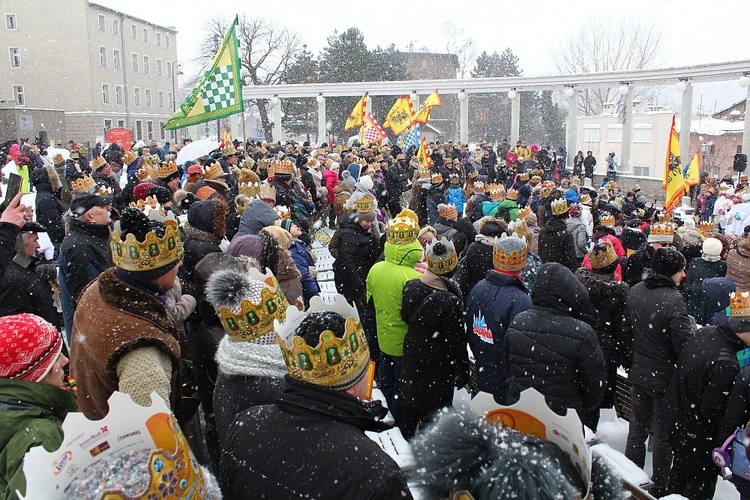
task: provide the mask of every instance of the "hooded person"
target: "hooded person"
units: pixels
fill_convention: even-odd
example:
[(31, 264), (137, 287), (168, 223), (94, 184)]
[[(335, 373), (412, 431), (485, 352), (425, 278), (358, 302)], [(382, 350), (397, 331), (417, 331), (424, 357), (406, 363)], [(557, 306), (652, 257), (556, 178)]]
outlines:
[[(225, 434), (222, 451), (221, 484), (226, 498), (284, 498), (289, 496), (343, 498), (412, 498), (399, 467), (364, 431), (384, 431), (388, 426), (376, 420), (362, 401), (368, 399), (370, 357), (366, 338), (356, 311), (343, 297), (336, 295), (332, 304), (326, 305), (320, 297), (313, 297), (307, 314), (290, 307), (283, 322), (275, 321), (278, 342), (288, 371), (273, 404), (254, 407), (239, 413)], [(310, 469), (310, 464), (325, 465)]]
[(175, 218), (165, 218), (155, 209), (148, 216), (136, 208), (127, 208), (114, 228), (108, 242), (115, 267), (106, 270), (83, 291), (73, 320), (71, 354), (71, 375), (79, 380), (80, 409), (90, 419), (100, 419), (108, 413), (107, 401), (115, 390), (129, 394), (137, 404), (149, 406), (151, 392), (155, 391), (169, 404), (178, 418), (182, 417), (179, 405), (180, 384), (179, 380), (180, 362), (179, 327), (166, 308), (166, 292), (175, 285), (177, 272), (182, 261), (183, 251), (178, 227)]
[(702, 288), (706, 303), (706, 308), (713, 313), (708, 323), (709, 326), (719, 326), (727, 321), (729, 314), (729, 300), (730, 294), (736, 291), (736, 286), (732, 280), (725, 277), (719, 278), (709, 278), (704, 280), (702, 284)]
[(551, 217), (548, 218), (540, 231), (538, 240), (539, 254), (542, 263), (556, 262), (566, 266), (573, 272), (579, 267), (580, 261), (577, 257), (577, 252), (573, 235), (567, 231), (566, 219), (569, 217), (569, 209), (567, 201), (563, 198), (558, 198), (550, 202)]
[(221, 198), (213, 198), (208, 200), (194, 203), (188, 211), (187, 218), (186, 233), (187, 237), (184, 243), (184, 253), (185, 275), (192, 283), (192, 273), (198, 262), (209, 253), (222, 251), (220, 245), (225, 236), (226, 228), (227, 203)]
[(727, 269), (727, 263), (720, 258), (723, 249), (721, 241), (715, 238), (706, 238), (702, 244), (702, 256), (692, 261), (687, 268), (685, 282), (683, 287), (686, 297), (687, 312), (694, 318), (697, 324), (704, 325), (708, 324), (715, 311), (714, 306), (707, 301), (703, 291), (702, 284), (704, 280), (717, 277), (725, 277)]
[(407, 439), (411, 439), (418, 428), (424, 428), (440, 409), (451, 405), (455, 387), (463, 387), (468, 381), (468, 360), (466, 348), (466, 336), (463, 323), (463, 299), (459, 285), (450, 278), (455, 272), (458, 260), (456, 250), (451, 242), (444, 238), (435, 241), (427, 247), (426, 254), (427, 267), (421, 279), (408, 281), (403, 290), (401, 317), (408, 326), (403, 348), (402, 369), (398, 387), (405, 400), (400, 425), (402, 435)]
[[(278, 217), (278, 213), (262, 199), (252, 201), (243, 212), (240, 221), (239, 228), (235, 236), (246, 235), (257, 235), (264, 227), (271, 226)], [(263, 195), (263, 188), (261, 185), (261, 198)]]
[(61, 183), (60, 179), (52, 164), (47, 163), (43, 168), (38, 168), (31, 172), (30, 179), (37, 192), (35, 200), (36, 221), (46, 228), (50, 239), (54, 247), (58, 250), (65, 236), (65, 230), (64, 215), (67, 211), (67, 207), (60, 197)]
[(566, 220), (566, 229), (573, 237), (575, 252), (575, 256), (579, 265), (588, 252), (588, 248), (589, 236), (585, 226), (581, 218), (582, 213), (582, 207), (578, 202), (569, 206), (569, 216)]

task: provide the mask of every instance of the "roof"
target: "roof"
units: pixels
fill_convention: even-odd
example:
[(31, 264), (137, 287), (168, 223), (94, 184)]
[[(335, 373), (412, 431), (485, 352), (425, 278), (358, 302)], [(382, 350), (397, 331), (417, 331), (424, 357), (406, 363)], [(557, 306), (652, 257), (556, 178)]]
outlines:
[[(715, 136), (723, 135), (729, 133), (744, 133), (744, 120), (731, 121), (713, 118), (709, 116), (691, 120), (690, 132), (702, 135)], [(679, 131), (679, 118), (676, 121), (676, 126)]]
[(153, 23), (153, 22), (144, 20), (125, 13), (121, 11), (115, 10), (105, 6), (91, 2), (88, 2), (89, 6), (115, 14), (117, 14), (131, 20), (144, 24), (149, 25), (155, 28), (177, 34), (179, 32), (173, 27), (167, 27)]

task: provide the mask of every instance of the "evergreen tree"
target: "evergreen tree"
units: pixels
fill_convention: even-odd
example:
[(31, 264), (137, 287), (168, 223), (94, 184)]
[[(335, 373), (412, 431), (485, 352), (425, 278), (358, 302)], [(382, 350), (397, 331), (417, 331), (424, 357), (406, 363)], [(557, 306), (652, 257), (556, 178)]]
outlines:
[[(304, 134), (309, 141), (311, 135), (317, 133), (317, 106), (315, 98), (294, 98), (282, 100), (283, 121), (284, 129), (292, 134), (299, 135)], [(317, 61), (307, 47), (303, 46), (302, 51), (295, 56), (295, 60), (286, 68), (282, 77), (283, 83), (291, 84), (314, 83), (319, 81), (319, 69)], [(317, 142), (325, 142), (320, 137)]]

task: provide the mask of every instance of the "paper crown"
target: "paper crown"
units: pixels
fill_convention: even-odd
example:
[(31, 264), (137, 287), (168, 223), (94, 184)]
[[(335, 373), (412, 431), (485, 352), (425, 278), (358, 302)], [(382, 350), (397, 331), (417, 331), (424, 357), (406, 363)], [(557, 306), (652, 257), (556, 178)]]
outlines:
[[(435, 240), (426, 247), (426, 261), (428, 269), (435, 274), (440, 275), (444, 275), (452, 271), (457, 267), (458, 259), (453, 243), (445, 238), (439, 240)], [(436, 255), (434, 246), (439, 244), (442, 245), (446, 251), (440, 255)]]
[(480, 181), (478, 181), (474, 183), (473, 188), (474, 192), (478, 194), (484, 193), (486, 189), (484, 183)]
[(533, 212), (531, 208), (527, 206), (522, 208), (518, 210), (517, 215), (517, 220), (525, 220), (530, 214), (531, 216)]
[(747, 291), (743, 292), (732, 292), (730, 295), (730, 317), (745, 317), (750, 316), (750, 292)]
[(183, 255), (183, 248), (177, 223), (173, 216), (167, 218), (159, 216), (158, 210), (148, 212), (149, 218), (163, 222), (165, 226), (165, 234), (161, 238), (153, 231), (147, 233), (143, 242), (139, 242), (133, 233), (129, 233), (123, 241), (121, 237), (120, 220), (115, 225), (110, 231), (110, 247), (113, 264), (117, 267), (126, 271), (135, 272), (149, 271), (161, 268), (180, 260)]
[(221, 153), (224, 155), (228, 156), (237, 154), (237, 151), (232, 142), (227, 142), (226, 144), (221, 147)]
[(274, 175), (284, 174), (288, 175), (292, 175), (294, 172), (294, 165), (291, 161), (287, 160), (277, 160), (273, 162)]
[(459, 185), (460, 183), (460, 179), (458, 175), (456, 174), (450, 174), (449, 176), (449, 180), (450, 184), (455, 185)]
[(658, 218), (659, 223), (666, 224), (668, 223), (671, 224), (673, 220), (671, 214), (659, 213)]
[(674, 234), (674, 226), (670, 223), (664, 223), (660, 222), (651, 225), (649, 234), (652, 236), (669, 237), (670, 241)]
[(607, 212), (604, 212), (600, 217), (600, 223), (602, 226), (609, 227), (614, 227), (615, 223), (615, 216)]
[(618, 259), (612, 243), (606, 240), (600, 240), (597, 246), (594, 247), (590, 254), (590, 260), (593, 269), (602, 269), (612, 264)]
[(172, 161), (159, 163), (156, 167), (154, 173), (158, 179), (165, 179), (173, 174), (178, 173), (178, 168), (176, 163), (173, 159)]
[(137, 202), (130, 202), (129, 207), (131, 208), (135, 208), (143, 212), (147, 212), (147, 210), (152, 209), (157, 209), (159, 204), (156, 198), (148, 195), (145, 199), (138, 200)]
[(429, 169), (425, 169), (421, 168), (419, 170), (419, 179), (427, 179), (431, 178), (431, 174)]
[(54, 156), (53, 160), (53, 164), (56, 165), (60, 165), (66, 162), (62, 154), (58, 153), (58, 154)]
[(386, 226), (386, 241), (391, 244), (402, 245), (408, 244), (414, 242), (417, 238), (420, 229), (418, 222), (418, 218), (414, 212), (408, 209), (403, 209), (397, 216), (390, 220)]
[(375, 212), (375, 198), (370, 196), (363, 196), (356, 199), (355, 204), (355, 209), (356, 213), (362, 214)]
[(505, 189), (502, 184), (490, 183), (485, 188), (489, 195), (491, 199), (496, 200), (502, 199), (505, 194)]
[(225, 174), (220, 164), (216, 160), (209, 165), (203, 167), (203, 178), (209, 180), (215, 180), (224, 178)]
[(101, 156), (96, 156), (91, 162), (91, 166), (94, 170), (98, 170), (100, 168), (104, 167), (107, 163), (105, 159)]
[(290, 220), (291, 218), (291, 212), (288, 207), (287, 207), (283, 205), (278, 205), (274, 207), (274, 208), (279, 218), (279, 219), (286, 220)]
[(114, 193), (113, 189), (104, 185), (97, 185), (97, 186), (94, 191), (94, 194), (104, 198), (111, 197), (115, 194)]
[(249, 182), (245, 183), (238, 183), (238, 193), (246, 196), (252, 199), (259, 197), (261, 186), (260, 188), (260, 183), (254, 182)]
[[(284, 321), (289, 305), (277, 280), (269, 270), (264, 274), (251, 267), (248, 271), (242, 272), (226, 269), (213, 274), (206, 286), (206, 294), (213, 305), (224, 329), (231, 341), (253, 341), (274, 331), (274, 320)], [(241, 289), (239, 293), (243, 297), (233, 297), (233, 305), (219, 298), (223, 295), (230, 296), (233, 282), (239, 283)]]
[[(343, 296), (336, 294), (332, 303), (326, 305), (320, 296), (311, 297), (309, 309), (304, 313), (293, 307), (287, 308), (286, 319), (283, 323), (274, 321), (278, 341), (290, 376), (298, 380), (333, 389), (342, 390), (354, 386), (364, 375), (371, 360), (366, 336), (356, 309), (347, 303)], [(330, 330), (323, 331), (319, 337), (319, 343), (315, 346), (309, 346), (302, 337), (296, 336), (295, 332), (303, 320), (309, 313), (331, 311), (340, 314), (345, 320), (345, 333), (340, 339)]]
[(514, 232), (510, 237), (504, 232), (499, 238), (495, 238), (493, 249), (493, 263), (495, 268), (500, 270), (512, 272), (520, 272), (525, 268), (528, 255), (528, 247), (525, 241)]
[(271, 163), (271, 159), (265, 158), (258, 160), (258, 168), (262, 170), (266, 170), (270, 167)]
[(702, 236), (707, 237), (708, 237), (713, 233), (714, 229), (714, 224), (711, 222), (705, 221), (701, 221), (700, 224), (699, 231)]
[(151, 155), (147, 154), (142, 157), (141, 165), (145, 165), (144, 164), (153, 170), (159, 165), (160, 159), (158, 155)]
[(530, 182), (532, 185), (536, 185), (542, 181), (542, 177), (538, 175), (535, 175), (531, 177)]
[(519, 218), (515, 221), (513, 221), (508, 224), (508, 231), (517, 235), (520, 239), (525, 239), (528, 227), (524, 219)]
[(260, 198), (266, 200), (270, 199), (275, 201), (276, 197), (276, 191), (275, 187), (270, 185), (266, 183), (262, 183), (260, 186)]
[(93, 179), (88, 173), (84, 173), (81, 177), (71, 181), (69, 181), (69, 185), (72, 192), (76, 194), (93, 191), (96, 187), (96, 183)]
[(563, 198), (559, 198), (551, 202), (551, 208), (553, 215), (560, 215), (564, 214), (568, 212), (568, 206), (567, 201)]
[(253, 169), (256, 163), (251, 157), (246, 157), (243, 161), (240, 166), (243, 169)]
[(516, 190), (512, 188), (508, 190), (506, 198), (510, 200), (517, 200), (519, 195), (519, 192)]
[(529, 174), (526, 172), (522, 172), (524, 173), (519, 174), (519, 180), (524, 181), (528, 181), (529, 179)]
[(439, 211), (439, 215), (444, 218), (448, 219), (452, 217), (457, 217), (457, 209), (455, 205), (448, 204), (444, 205), (442, 204), (438, 207)]
[(142, 166), (136, 171), (135, 175), (138, 179), (139, 181), (143, 182), (150, 178), (152, 174), (152, 172), (151, 168), (147, 165), (146, 164), (142, 164)]
[(442, 183), (443, 182), (443, 178), (442, 174), (438, 173), (434, 174), (430, 174), (430, 183), (433, 185), (438, 185)]

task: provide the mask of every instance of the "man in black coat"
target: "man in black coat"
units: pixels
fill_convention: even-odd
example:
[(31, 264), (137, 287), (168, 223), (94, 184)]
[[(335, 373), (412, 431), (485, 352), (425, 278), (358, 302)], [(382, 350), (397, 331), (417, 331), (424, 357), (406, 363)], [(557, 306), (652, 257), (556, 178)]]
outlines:
[(591, 178), (593, 181), (593, 173), (595, 169), (597, 162), (596, 158), (593, 156), (592, 151), (587, 151), (586, 156), (583, 161), (583, 164), (585, 173), (585, 177)]
[(656, 494), (663, 494), (666, 490), (668, 475), (672, 458), (672, 451), (669, 441), (669, 430), (668, 406), (665, 399), (667, 389), (683, 347), (693, 335), (693, 330), (684, 299), (677, 288), (685, 276), (685, 260), (681, 253), (671, 248), (660, 248), (655, 251), (646, 279), (630, 289), (626, 301), (626, 312), (632, 325), (633, 339), (633, 359), (629, 374), (631, 384), (632, 410), (625, 453), (626, 457), (640, 467), (644, 467), (646, 447), (645, 443), (650, 431), (654, 435), (652, 480)]
[[(222, 464), (220, 479), (225, 499), (272, 498), (326, 498), (411, 499), (412, 495), (398, 466), (365, 432), (386, 430), (388, 426), (376, 420), (359, 399), (367, 396), (369, 351), (355, 311), (339, 296), (333, 306), (325, 306), (319, 297), (312, 297), (310, 310), (304, 317), (287, 315), (287, 321), (276, 328), (288, 370), (274, 404), (254, 407), (238, 414), (236, 420), (222, 436)], [(335, 345), (325, 350), (327, 354), (314, 361), (316, 367), (295, 361), (305, 359), (305, 352), (322, 342), (326, 334)]]
[(551, 201), (551, 207), (552, 215), (546, 222), (539, 235), (538, 242), (538, 246), (539, 256), (543, 264), (551, 262), (557, 262), (567, 267), (572, 272), (578, 269), (580, 261), (576, 256), (575, 245), (572, 234), (567, 231), (566, 219), (568, 218), (568, 209), (567, 202), (562, 198)]
[(37, 192), (35, 202), (37, 222), (47, 229), (48, 235), (57, 253), (65, 236), (65, 226), (63, 217), (68, 208), (60, 197), (61, 183), (59, 176), (51, 164), (47, 164), (44, 168), (38, 168), (31, 172), (30, 178)]
[[(674, 229), (671, 225), (662, 223), (651, 224), (650, 232), (646, 243), (642, 244), (634, 253), (629, 256), (622, 268), (622, 279), (632, 287), (642, 281), (647, 274), (654, 254), (657, 249), (671, 246), (674, 238)], [(630, 248), (626, 243), (621, 235), (621, 240), (626, 248)], [(627, 234), (623, 231), (623, 235)]]
[(469, 242), (473, 241), (476, 233), (472, 224), (468, 218), (463, 217), (459, 219), (457, 211), (455, 206), (442, 203), (438, 205), (439, 216), (434, 225), (437, 235), (437, 239), (445, 238), (454, 244), (457, 255), (462, 255)]

